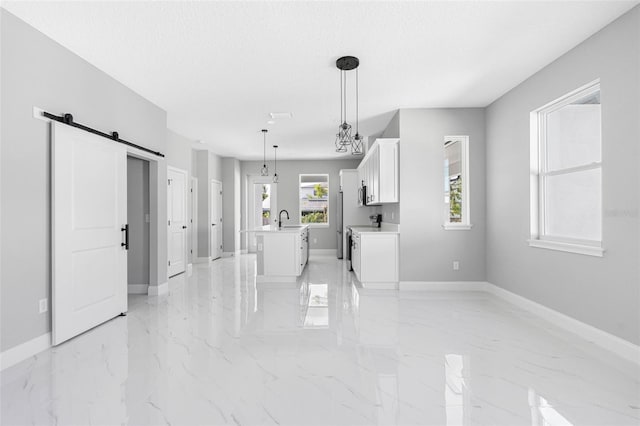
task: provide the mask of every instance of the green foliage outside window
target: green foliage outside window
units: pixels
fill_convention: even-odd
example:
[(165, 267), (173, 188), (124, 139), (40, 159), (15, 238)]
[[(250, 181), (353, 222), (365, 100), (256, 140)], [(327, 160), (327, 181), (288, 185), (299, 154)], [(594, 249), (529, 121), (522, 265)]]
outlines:
[(462, 180), (460, 175), (455, 178), (450, 180), (450, 222), (461, 222), (462, 200)]

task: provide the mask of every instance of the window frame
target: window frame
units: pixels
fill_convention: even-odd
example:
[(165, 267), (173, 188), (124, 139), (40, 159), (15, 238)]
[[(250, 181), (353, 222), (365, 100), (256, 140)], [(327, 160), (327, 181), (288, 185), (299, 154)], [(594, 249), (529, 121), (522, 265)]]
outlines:
[[(605, 254), (602, 245), (602, 234), (599, 240), (576, 239), (546, 234), (546, 178), (556, 176), (566, 175), (583, 171), (600, 169), (601, 175), (600, 187), (602, 195), (602, 158), (597, 162), (568, 167), (549, 171), (547, 165), (547, 140), (546, 123), (548, 115), (582, 98), (601, 91), (600, 79), (596, 79), (534, 110), (530, 114), (530, 238), (528, 242), (530, 247), (540, 248), (601, 257)], [(602, 213), (603, 206), (601, 197), (600, 208)], [(600, 140), (600, 146), (602, 150), (602, 134)], [(601, 213), (601, 221), (603, 217)]]
[[(445, 218), (443, 226), (444, 230), (470, 230), (473, 226), (471, 222), (470, 194), (469, 169), (469, 135), (457, 135), (453, 136), (444, 136), (443, 159), (447, 157), (445, 149), (447, 142), (460, 142), (462, 188), (461, 201), (462, 205), (461, 212), (461, 222), (450, 222), (450, 217), (449, 212), (445, 212)], [(443, 178), (448, 179), (448, 175)], [(445, 181), (446, 186), (449, 182)], [(444, 163), (443, 170), (444, 172)]]
[[(330, 225), (330, 196), (331, 192), (330, 187), (330, 177), (329, 173), (300, 173), (298, 183), (298, 205), (299, 220), (301, 224), (309, 225), (310, 228), (328, 228)], [(327, 221), (323, 223), (302, 223), (302, 206), (301, 202), (300, 193), (302, 181), (302, 176), (326, 176), (327, 190)]]

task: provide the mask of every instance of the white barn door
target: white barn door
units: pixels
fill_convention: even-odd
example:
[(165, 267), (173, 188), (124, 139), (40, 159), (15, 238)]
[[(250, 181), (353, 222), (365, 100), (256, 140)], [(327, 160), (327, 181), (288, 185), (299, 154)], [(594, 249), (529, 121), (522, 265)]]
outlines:
[(53, 248), (52, 293), (52, 326), (53, 344), (57, 345), (127, 311), (127, 269), (126, 226), (127, 222), (126, 149), (117, 143), (61, 123), (52, 122), (52, 244)]
[(169, 167), (167, 171), (168, 177), (168, 190), (167, 194), (168, 206), (168, 254), (169, 260), (168, 271), (168, 275), (171, 276), (184, 272), (186, 268), (187, 246), (187, 172), (178, 168)]

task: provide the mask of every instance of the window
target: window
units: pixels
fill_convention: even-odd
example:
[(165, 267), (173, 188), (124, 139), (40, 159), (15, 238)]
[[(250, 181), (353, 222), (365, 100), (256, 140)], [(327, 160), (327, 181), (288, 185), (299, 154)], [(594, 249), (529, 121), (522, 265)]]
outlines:
[(536, 110), (531, 113), (531, 238), (528, 242), (531, 246), (598, 256), (602, 256), (602, 199), (601, 122), (600, 82), (595, 81)]
[(446, 136), (444, 144), (444, 227), (447, 230), (466, 230), (471, 229), (470, 216), (469, 191), (469, 163), (468, 136)]
[(329, 174), (319, 174), (315, 175), (307, 174), (301, 174), (299, 177), (299, 201), (300, 219), (301, 223), (306, 223), (319, 226), (328, 226), (329, 222)]

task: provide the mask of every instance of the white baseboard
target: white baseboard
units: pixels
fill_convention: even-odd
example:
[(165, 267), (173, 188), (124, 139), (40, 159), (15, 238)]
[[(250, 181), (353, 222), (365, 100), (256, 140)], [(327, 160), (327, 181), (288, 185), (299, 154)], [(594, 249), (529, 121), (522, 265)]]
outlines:
[(490, 283), (486, 283), (485, 291), (534, 314), (565, 330), (577, 335), (588, 341), (593, 343), (627, 360), (640, 365), (640, 346), (634, 344), (628, 341), (566, 315), (538, 303), (516, 294)]
[(441, 282), (431, 281), (400, 281), (399, 286), (399, 291), (486, 291), (488, 283), (483, 281), (445, 281)]
[(148, 289), (149, 285), (147, 284), (128, 284), (127, 289), (128, 294), (148, 294)]
[(248, 249), (243, 249), (241, 250), (240, 251), (241, 254), (246, 254), (248, 253)]
[(398, 290), (398, 282), (361, 282), (362, 287), (363, 289), (384, 290)]
[(151, 296), (159, 296), (168, 293), (168, 282), (164, 282), (166, 283), (159, 284), (158, 286), (149, 285), (148, 290), (148, 295)]
[(256, 278), (256, 282), (259, 283), (287, 283), (296, 282), (298, 277), (294, 276), (271, 276), (257, 275)]
[(195, 257), (193, 260), (193, 262), (197, 264), (208, 263), (212, 260), (211, 259), (210, 257)]
[(4, 370), (51, 347), (51, 333), (47, 333), (0, 353), (0, 370)]
[(312, 256), (328, 256), (337, 257), (337, 250), (335, 249), (310, 249), (309, 251), (309, 255)]
[(234, 252), (223, 252), (222, 256), (223, 258), (234, 257), (236, 253)]

